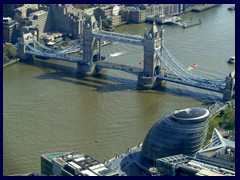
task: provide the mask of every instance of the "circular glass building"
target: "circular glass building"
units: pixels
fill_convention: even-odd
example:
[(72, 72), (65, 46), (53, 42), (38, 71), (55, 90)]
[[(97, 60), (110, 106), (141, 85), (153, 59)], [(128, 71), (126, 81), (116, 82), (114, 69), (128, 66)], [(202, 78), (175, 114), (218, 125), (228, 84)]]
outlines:
[(145, 158), (155, 161), (158, 158), (179, 154), (194, 155), (202, 146), (206, 137), (208, 128), (209, 116), (210, 114), (208, 110), (203, 108), (197, 108), (194, 107), (175, 111), (169, 114), (162, 118), (154, 124), (146, 136), (142, 148), (142, 153)]

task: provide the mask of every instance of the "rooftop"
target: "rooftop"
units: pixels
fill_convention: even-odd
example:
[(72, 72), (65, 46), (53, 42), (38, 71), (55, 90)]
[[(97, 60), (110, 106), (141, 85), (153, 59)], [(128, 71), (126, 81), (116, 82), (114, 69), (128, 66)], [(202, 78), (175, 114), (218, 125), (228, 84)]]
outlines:
[(185, 108), (187, 109), (178, 110), (173, 113), (172, 118), (176, 120), (184, 121), (197, 120), (201, 121), (205, 119), (205, 118), (209, 116), (210, 113), (209, 112), (207, 109), (199, 108)]
[(107, 167), (102, 163), (89, 156), (79, 152), (69, 152), (65, 153), (61, 153), (47, 154), (41, 156), (47, 158), (52, 162), (57, 162), (57, 163), (62, 165), (62, 169), (72, 175), (77, 176), (111, 176), (118, 175), (118, 172), (112, 169)]
[(29, 15), (31, 16), (38, 16), (46, 13), (47, 12), (43, 10), (39, 10), (39, 11), (34, 12)]
[(19, 10), (20, 11), (25, 10), (32, 7), (34, 4), (24, 4), (24, 5), (15, 9), (15, 10)]

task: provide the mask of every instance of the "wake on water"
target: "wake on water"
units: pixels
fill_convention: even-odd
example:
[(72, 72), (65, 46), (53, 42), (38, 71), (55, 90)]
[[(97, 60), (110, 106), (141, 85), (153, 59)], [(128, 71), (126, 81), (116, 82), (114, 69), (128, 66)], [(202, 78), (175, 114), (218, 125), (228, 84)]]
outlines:
[(110, 57), (115, 57), (119, 56), (123, 54), (122, 52), (116, 52), (118, 53), (113, 53), (108, 56)]

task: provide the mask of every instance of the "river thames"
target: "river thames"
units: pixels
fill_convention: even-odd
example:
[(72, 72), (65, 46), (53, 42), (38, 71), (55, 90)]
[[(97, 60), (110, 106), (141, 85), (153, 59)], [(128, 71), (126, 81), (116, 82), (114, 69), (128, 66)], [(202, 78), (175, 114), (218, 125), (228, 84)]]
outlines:
[[(31, 172), (40, 172), (40, 155), (52, 152), (78, 151), (83, 152), (101, 161), (114, 157), (116, 153), (120, 154), (126, 151), (128, 147), (132, 147), (143, 141), (148, 131), (157, 120), (166, 114), (177, 109), (189, 107), (206, 107), (222, 98), (221, 94), (215, 93), (175, 84), (168, 83), (160, 90), (151, 90), (137, 91), (137, 77), (130, 74), (114, 70), (105, 70), (100, 76), (76, 79), (74, 75), (45, 65), (37, 65), (18, 63), (3, 69), (3, 174), (7, 175)], [(231, 5), (222, 5), (200, 13), (188, 13), (181, 16), (184, 20), (189, 21), (192, 17), (192, 21), (202, 20), (202, 24), (185, 29), (179, 26), (164, 26), (165, 32), (165, 45), (172, 54), (183, 64), (187, 67), (196, 62), (198, 67), (192, 71), (209, 78), (225, 78), (231, 71), (235, 70), (235, 66), (227, 63), (229, 57), (235, 56), (235, 11), (226, 10)], [(110, 54), (109, 61), (140, 67), (139, 61), (143, 59), (143, 49), (139, 47), (117, 43), (103, 47), (103, 54)], [(143, 35), (146, 27), (150, 31), (151, 24), (132, 24), (122, 26), (116, 29), (117, 32)], [(58, 63), (68, 65), (75, 69), (76, 65), (63, 62)], [(47, 62), (57, 63), (56, 59)], [(158, 26), (159, 31), (162, 26)]]

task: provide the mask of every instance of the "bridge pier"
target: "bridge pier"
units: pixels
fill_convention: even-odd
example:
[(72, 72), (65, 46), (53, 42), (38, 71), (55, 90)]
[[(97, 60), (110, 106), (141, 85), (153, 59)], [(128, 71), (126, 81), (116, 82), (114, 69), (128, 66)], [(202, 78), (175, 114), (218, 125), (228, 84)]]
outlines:
[(228, 77), (226, 77), (226, 87), (223, 93), (223, 101), (229, 101), (233, 98), (233, 94), (235, 87), (235, 71), (234, 71), (230, 73)]
[(138, 76), (137, 85), (137, 89), (142, 90), (157, 88), (161, 87), (162, 83), (162, 80), (158, 79), (156, 76), (150, 77), (144, 76), (144, 74), (143, 73), (139, 73)]
[(77, 69), (76, 74), (77, 78), (88, 76), (92, 76), (98, 73), (97, 69), (95, 64), (84, 64), (78, 63), (77, 65)]
[(154, 20), (154, 22), (151, 29), (147, 34), (147, 31), (145, 30), (143, 42), (144, 50), (143, 72), (139, 73), (138, 76), (137, 88), (140, 89), (150, 89), (155, 88), (161, 86), (161, 84), (162, 80), (158, 79), (157, 75), (161, 74), (161, 66), (160, 62), (157, 58), (157, 54), (156, 54), (155, 50), (161, 51), (162, 50), (163, 38), (163, 30), (159, 32), (156, 25)]

